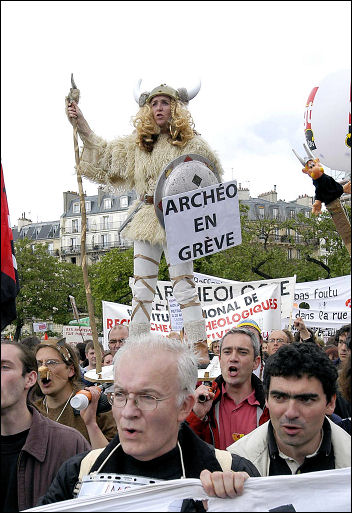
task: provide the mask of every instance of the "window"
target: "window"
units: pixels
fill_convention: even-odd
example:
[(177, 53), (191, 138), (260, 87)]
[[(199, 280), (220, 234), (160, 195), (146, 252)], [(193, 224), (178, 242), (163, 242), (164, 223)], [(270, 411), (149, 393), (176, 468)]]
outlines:
[(51, 254), (53, 254), (54, 246), (53, 248), (53, 243), (49, 243), (48, 246), (48, 252)]
[(85, 205), (86, 212), (90, 212), (91, 210), (91, 201), (87, 201), (86, 200)]
[(70, 246), (71, 248), (75, 248), (77, 245), (77, 239), (75, 238), (70, 238)]
[(74, 203), (73, 204), (73, 213), (79, 213), (80, 211), (80, 203), (78, 202)]
[(305, 217), (308, 218), (310, 217), (310, 211), (306, 210), (308, 211), (305, 211)]
[(288, 251), (288, 259), (292, 259), (293, 257), (293, 250), (289, 248)]
[(74, 233), (78, 233), (78, 219), (74, 219), (73, 221), (72, 219), (72, 232)]
[(103, 249), (104, 248), (108, 247), (108, 234), (102, 234), (101, 237)]
[(279, 228), (275, 228), (274, 235), (275, 241), (279, 241), (280, 239), (280, 232)]
[(296, 258), (299, 259), (301, 258), (301, 251), (300, 249), (296, 249)]
[(295, 216), (295, 210), (293, 210), (291, 209), (289, 213), (289, 217), (292, 218), (296, 217)]
[(273, 219), (278, 219), (279, 213), (279, 209), (277, 208), (273, 208)]
[(112, 203), (112, 202), (111, 198), (105, 198), (104, 201), (104, 209), (111, 209)]
[(121, 196), (120, 201), (120, 207), (123, 208), (127, 208), (128, 206), (128, 197), (126, 196)]
[(260, 219), (264, 219), (265, 213), (265, 211), (264, 206), (258, 206), (259, 212), (259, 217)]
[(103, 230), (105, 230), (109, 229), (109, 216), (103, 216)]

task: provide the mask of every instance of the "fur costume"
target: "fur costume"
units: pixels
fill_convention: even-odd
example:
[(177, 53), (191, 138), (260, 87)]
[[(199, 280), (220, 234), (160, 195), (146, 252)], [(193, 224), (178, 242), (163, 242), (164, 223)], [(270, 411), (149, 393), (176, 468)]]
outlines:
[[(80, 136), (84, 143), (80, 166), (81, 174), (92, 181), (112, 186), (115, 190), (124, 191), (134, 189), (138, 196), (146, 194), (153, 196), (157, 180), (163, 168), (172, 160), (186, 153), (194, 153), (202, 155), (214, 163), (220, 175), (224, 174), (219, 161), (215, 154), (201, 137), (197, 135), (182, 148), (172, 145), (168, 134), (160, 134), (152, 152), (148, 153), (137, 146), (135, 133), (109, 142), (93, 134), (88, 137)], [(122, 234), (123, 238), (133, 240), (146, 241), (152, 244), (166, 244), (165, 232), (156, 216), (154, 205), (143, 205), (123, 231)], [(135, 209), (135, 205), (139, 202), (139, 198), (131, 207), (128, 213)]]

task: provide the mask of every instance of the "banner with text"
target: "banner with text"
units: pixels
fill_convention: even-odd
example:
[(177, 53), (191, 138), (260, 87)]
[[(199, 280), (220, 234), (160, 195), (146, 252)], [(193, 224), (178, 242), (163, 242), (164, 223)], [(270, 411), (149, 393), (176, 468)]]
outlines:
[(279, 286), (277, 284), (261, 288), (254, 291), (252, 290), (229, 301), (205, 306), (203, 310), (206, 320), (206, 329), (208, 338), (217, 339), (222, 338), (229, 329), (236, 327), (239, 323), (250, 319), (255, 321), (259, 326), (262, 332), (263, 337), (266, 338), (268, 334), (273, 328), (281, 326), (281, 316), (280, 307), (281, 299)]
[(92, 331), (91, 327), (67, 325), (62, 327), (62, 336), (66, 338), (66, 343), (73, 343), (84, 342), (88, 340), (92, 340)]
[(110, 482), (106, 483), (106, 487), (109, 492), (94, 495), (94, 483), (92, 484), (90, 495), (36, 507), (24, 511), (43, 512), (47, 511), (78, 512), (91, 512), (95, 511), (114, 512), (160, 512), (181, 511), (184, 499), (192, 498), (196, 500), (208, 499), (207, 512), (214, 512), (351, 512), (351, 467), (347, 468), (318, 471), (292, 475), (283, 475), (263, 477), (250, 477), (245, 481), (243, 493), (233, 498), (220, 498), (216, 497), (208, 498), (199, 479), (190, 478), (173, 480), (167, 480), (119, 491), (119, 480), (125, 476), (111, 476)]
[[(214, 339), (221, 338), (230, 328), (234, 327), (239, 323), (247, 319), (252, 319), (256, 321), (260, 327), (265, 337), (273, 327), (279, 327), (281, 320), (280, 306), (281, 300), (280, 289), (277, 284), (261, 288), (233, 298), (231, 300), (218, 303), (207, 304), (203, 306), (203, 311), (206, 321), (206, 329), (208, 337)], [(104, 348), (108, 348), (108, 334), (110, 329), (117, 324), (129, 324), (131, 313), (131, 307), (116, 303), (103, 301), (103, 318), (104, 340)], [(151, 331), (166, 336), (171, 331), (169, 310), (152, 310), (151, 319)]]
[(178, 194), (164, 197), (162, 201), (167, 242), (170, 264), (176, 264), (193, 260), (222, 251), (240, 244), (242, 240), (237, 186), (235, 181), (230, 181)]
[(47, 323), (45, 322), (38, 323), (37, 321), (37, 323), (33, 323), (33, 332), (37, 333), (38, 332), (44, 332), (48, 330), (49, 329)]
[(334, 278), (301, 283), (296, 283), (293, 310), (293, 319), (300, 317), (303, 319), (307, 327), (314, 329), (318, 335), (327, 339), (330, 335), (334, 335), (341, 326), (351, 323), (351, 275)]
[[(243, 294), (277, 284), (279, 287), (281, 299), (281, 318), (289, 319), (293, 307), (296, 276), (269, 280), (252, 281), (244, 282), (225, 280), (215, 277), (194, 273), (194, 279), (201, 304), (203, 309), (207, 305), (229, 301)], [(173, 296), (172, 284), (168, 281), (158, 281), (157, 284), (155, 298), (153, 305), (154, 310), (165, 310), (168, 306), (168, 299)]]

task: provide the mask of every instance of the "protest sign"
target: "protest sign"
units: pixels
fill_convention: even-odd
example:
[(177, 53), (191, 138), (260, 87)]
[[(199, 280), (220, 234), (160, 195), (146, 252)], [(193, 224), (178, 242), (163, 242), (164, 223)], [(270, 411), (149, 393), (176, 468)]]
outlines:
[(228, 497), (223, 499), (215, 497), (210, 498), (206, 495), (199, 479), (178, 479), (150, 484), (134, 489), (123, 491), (73, 499), (36, 507), (26, 510), (35, 512), (52, 511), (77, 512), (81, 511), (128, 512), (156, 512), (181, 511), (182, 500), (192, 498), (196, 500), (208, 499), (208, 512), (268, 512), (272, 511), (323, 512), (351, 512), (351, 467), (347, 468), (321, 471), (292, 475), (285, 475), (265, 477), (250, 477), (245, 481), (243, 493), (233, 498)]
[(340, 327), (351, 322), (351, 275), (329, 279), (300, 283), (296, 283), (292, 318), (301, 317), (307, 326), (311, 328), (326, 340), (330, 335), (334, 335)]
[(169, 258), (172, 265), (193, 260), (228, 249), (241, 243), (241, 232), (239, 206), (236, 181), (230, 181), (182, 193), (164, 197), (162, 203)]
[[(280, 326), (281, 313), (280, 312), (280, 305), (281, 299), (279, 286), (275, 284), (267, 287), (264, 287), (230, 299), (232, 300), (216, 303), (206, 304), (202, 306), (206, 324), (207, 337), (214, 339), (219, 339), (231, 328), (236, 326), (240, 322), (248, 318), (256, 321), (262, 330), (264, 337), (273, 326)], [(108, 332), (115, 324), (128, 324), (130, 321), (131, 307), (115, 303), (103, 301), (104, 348), (108, 346)], [(151, 331), (162, 335), (167, 336), (171, 330), (169, 310), (152, 310), (151, 317)], [(175, 328), (171, 328), (175, 331), (180, 331)]]
[(66, 338), (66, 343), (76, 343), (81, 342), (92, 339), (92, 331), (90, 327), (82, 326), (67, 325), (63, 327), (62, 332), (62, 336)]
[(37, 321), (37, 323), (33, 323), (33, 332), (37, 333), (38, 332), (44, 332), (48, 330), (49, 329), (47, 323), (45, 322), (38, 323)]
[[(278, 284), (281, 298), (281, 317), (287, 319), (290, 317), (293, 307), (296, 276), (269, 280), (251, 281), (245, 282), (225, 280), (215, 277), (194, 273), (194, 279), (199, 299), (203, 309), (207, 305), (229, 301), (240, 295), (263, 288), (267, 286)], [(173, 293), (171, 281), (158, 281), (157, 284), (153, 308), (157, 310), (163, 310), (167, 308), (167, 302)]]
[(203, 306), (203, 310), (206, 321), (206, 328), (207, 336), (215, 340), (222, 338), (229, 329), (236, 327), (239, 323), (249, 319), (254, 320), (259, 326), (265, 339), (273, 327), (281, 325), (281, 313), (280, 305), (281, 299), (279, 286), (276, 284), (237, 296), (232, 300), (225, 302)]
[[(132, 308), (130, 306), (112, 302), (102, 301), (103, 309), (103, 345), (104, 349), (108, 349), (108, 333), (112, 327), (118, 324), (129, 324), (132, 312)], [(152, 311), (151, 318), (151, 331), (152, 331), (165, 336), (171, 331), (168, 311)]]
[(182, 311), (179, 304), (173, 296), (172, 296), (168, 298), (168, 302), (170, 317), (171, 328), (173, 332), (174, 331), (178, 332), (182, 330), (184, 324), (183, 321)]

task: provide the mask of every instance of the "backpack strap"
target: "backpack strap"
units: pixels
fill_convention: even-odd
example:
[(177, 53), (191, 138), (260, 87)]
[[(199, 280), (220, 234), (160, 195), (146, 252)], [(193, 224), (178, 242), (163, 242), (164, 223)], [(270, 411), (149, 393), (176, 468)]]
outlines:
[(215, 448), (215, 455), (221, 467), (223, 472), (231, 470), (232, 464), (232, 454), (229, 452), (225, 450), (220, 450)]
[(79, 476), (79, 480), (82, 481), (83, 476), (88, 475), (93, 465), (99, 456), (103, 451), (106, 448), (100, 448), (98, 449), (92, 450), (83, 458), (81, 462)]

